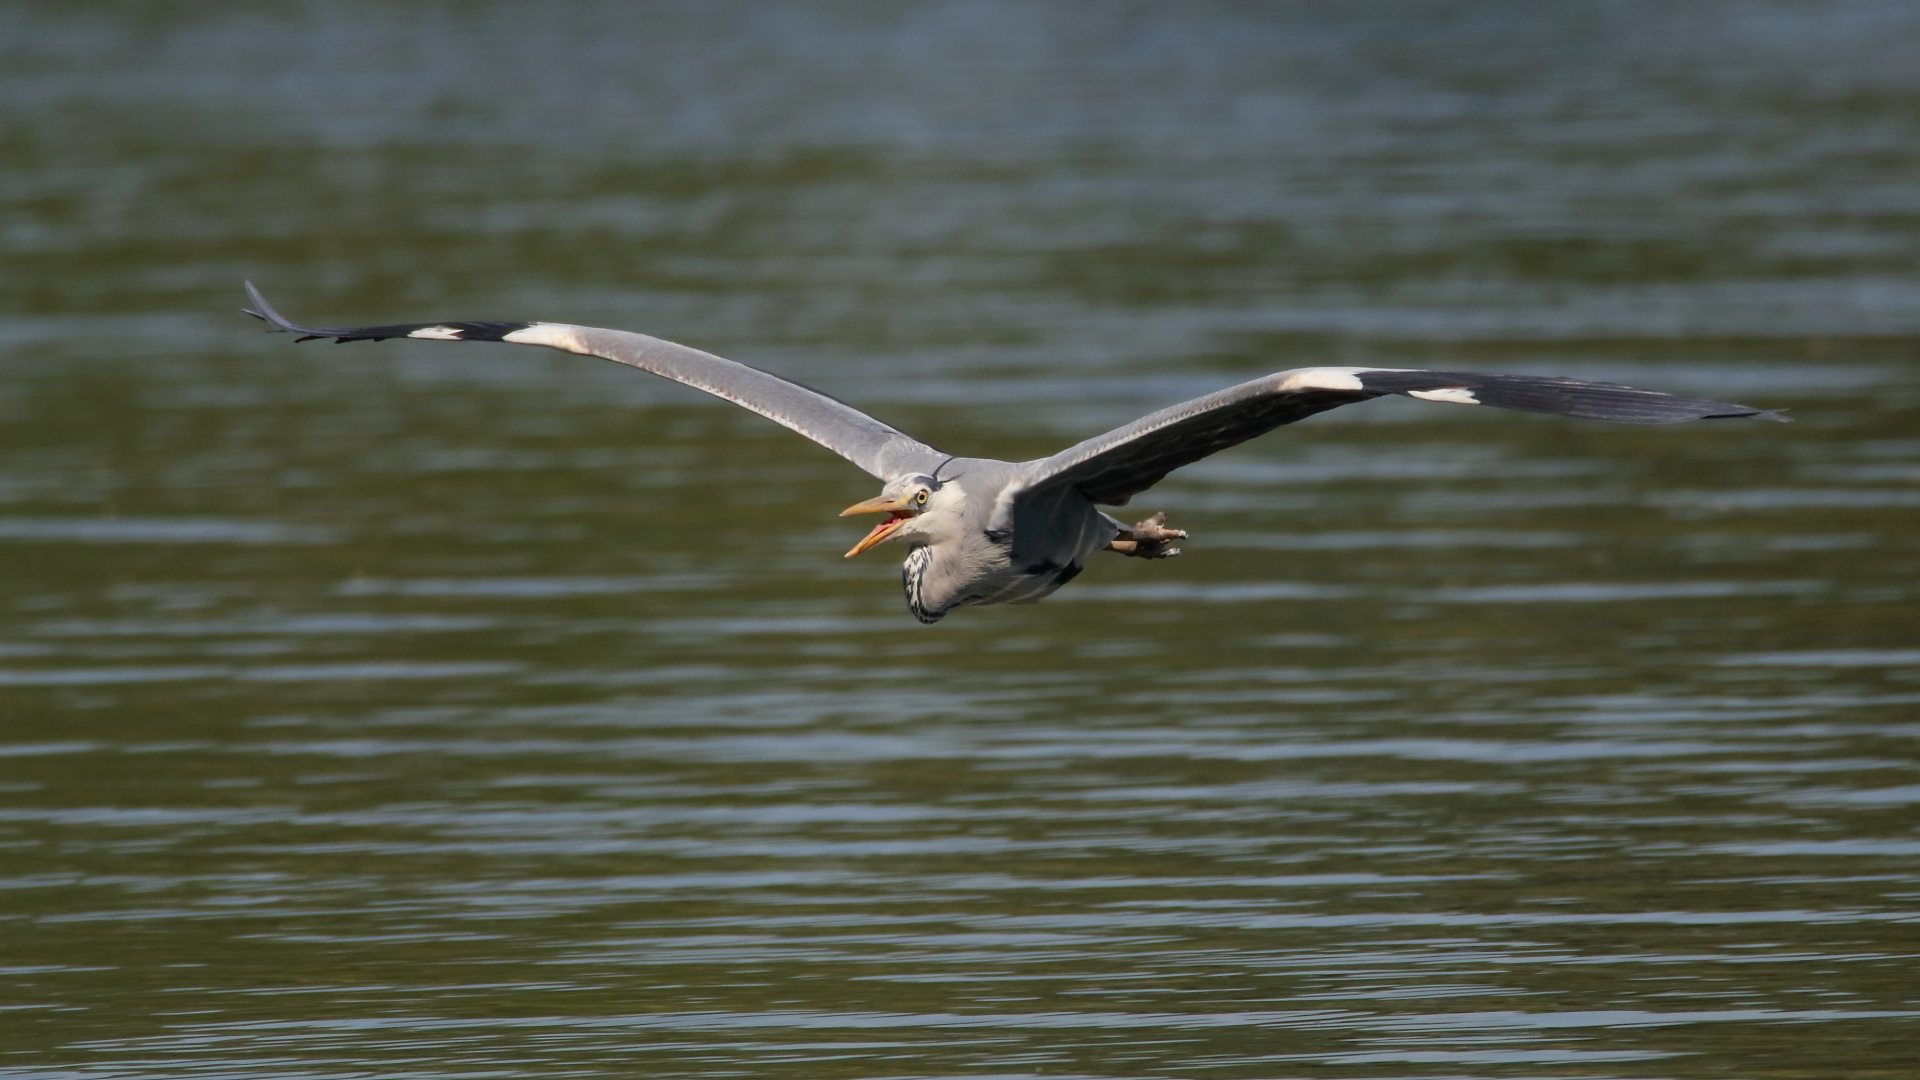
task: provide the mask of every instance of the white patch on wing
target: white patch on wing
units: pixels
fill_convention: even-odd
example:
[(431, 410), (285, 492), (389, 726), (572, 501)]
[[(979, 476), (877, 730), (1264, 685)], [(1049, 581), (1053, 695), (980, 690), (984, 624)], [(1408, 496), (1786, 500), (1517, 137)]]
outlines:
[(438, 340), (461, 340), (461, 332), (455, 328), (444, 326), (431, 326), (415, 330), (408, 334), (408, 338)]
[(509, 343), (539, 345), (579, 354), (591, 354), (589, 349), (582, 343), (577, 333), (578, 327), (566, 324), (536, 323), (504, 335), (502, 340)]
[(1294, 391), (1314, 389), (1333, 390), (1359, 390), (1364, 389), (1357, 373), (1368, 369), (1324, 367), (1299, 369), (1289, 372), (1280, 380), (1277, 388), (1283, 391)]
[(1280, 391), (1323, 390), (1361, 391), (1365, 388), (1358, 375), (1369, 372), (1411, 370), (1407, 369), (1388, 369), (1365, 367), (1315, 367), (1298, 369), (1282, 373), (1276, 387)]
[(1433, 390), (1424, 390), (1408, 391), (1408, 396), (1424, 400), (1472, 405), (1481, 404), (1472, 390), (1464, 387), (1452, 387)]

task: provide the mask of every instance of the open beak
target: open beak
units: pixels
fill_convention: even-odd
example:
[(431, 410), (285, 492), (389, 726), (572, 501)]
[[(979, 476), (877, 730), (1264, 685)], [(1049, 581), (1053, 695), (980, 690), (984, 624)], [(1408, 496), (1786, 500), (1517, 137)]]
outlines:
[(856, 504), (841, 512), (841, 516), (871, 513), (889, 513), (891, 517), (877, 525), (843, 557), (852, 558), (887, 539), (905, 521), (914, 516), (907, 508), (907, 499), (882, 496)]

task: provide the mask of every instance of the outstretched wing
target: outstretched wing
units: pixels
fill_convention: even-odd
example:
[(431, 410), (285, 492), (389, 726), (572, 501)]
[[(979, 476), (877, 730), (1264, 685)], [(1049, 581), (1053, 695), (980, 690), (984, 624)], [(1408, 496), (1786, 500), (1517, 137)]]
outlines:
[(490, 341), (543, 346), (614, 361), (677, 381), (747, 408), (819, 443), (882, 480), (913, 472), (933, 472), (948, 456), (834, 398), (763, 371), (681, 345), (637, 333), (544, 322), (446, 322), (351, 328), (298, 327), (276, 311), (250, 282), (245, 285), (255, 309), (245, 311), (282, 331), (303, 335), (297, 341), (333, 337), (337, 343), (396, 338), (465, 341)]
[(1339, 406), (1393, 394), (1434, 401), (1480, 405), (1610, 422), (1654, 424), (1721, 418), (1789, 419), (1777, 413), (1736, 404), (1676, 396), (1619, 385), (1547, 377), (1422, 370), (1321, 367), (1280, 372), (1176, 405), (1080, 443), (1050, 457), (1026, 463), (1023, 493), (1072, 487), (1095, 503), (1121, 505), (1174, 470), (1281, 426)]

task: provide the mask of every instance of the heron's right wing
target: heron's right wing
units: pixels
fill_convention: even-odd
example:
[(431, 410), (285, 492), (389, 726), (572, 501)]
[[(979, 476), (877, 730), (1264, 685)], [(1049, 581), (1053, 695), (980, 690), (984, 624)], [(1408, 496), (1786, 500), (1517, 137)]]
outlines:
[(1676, 396), (1619, 385), (1561, 378), (1485, 373), (1396, 369), (1317, 367), (1275, 373), (1164, 409), (1040, 460), (1025, 463), (1025, 478), (1002, 499), (1017, 501), (1024, 493), (1070, 487), (1095, 503), (1122, 505), (1175, 469), (1295, 421), (1343, 405), (1389, 395), (1623, 423), (1656, 424), (1712, 418), (1788, 419), (1777, 413), (1737, 404)]
[(246, 311), (281, 331), (301, 334), (299, 341), (329, 337), (341, 342), (398, 338), (463, 341), (490, 341), (541, 346), (607, 359), (677, 381), (754, 411), (836, 452), (883, 481), (912, 472), (932, 473), (948, 456), (834, 398), (766, 372), (692, 348), (642, 334), (557, 323), (529, 322), (442, 322), (354, 328), (317, 328), (294, 325), (273, 308), (250, 282), (245, 286), (256, 308)]

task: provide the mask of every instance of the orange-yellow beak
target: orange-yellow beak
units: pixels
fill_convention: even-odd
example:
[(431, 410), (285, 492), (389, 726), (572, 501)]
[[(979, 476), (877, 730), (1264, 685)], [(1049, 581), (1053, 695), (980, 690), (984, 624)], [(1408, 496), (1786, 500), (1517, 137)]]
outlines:
[(858, 503), (841, 512), (841, 516), (871, 513), (888, 513), (893, 516), (877, 525), (843, 557), (852, 558), (887, 539), (905, 521), (914, 516), (908, 509), (907, 498), (881, 496)]

